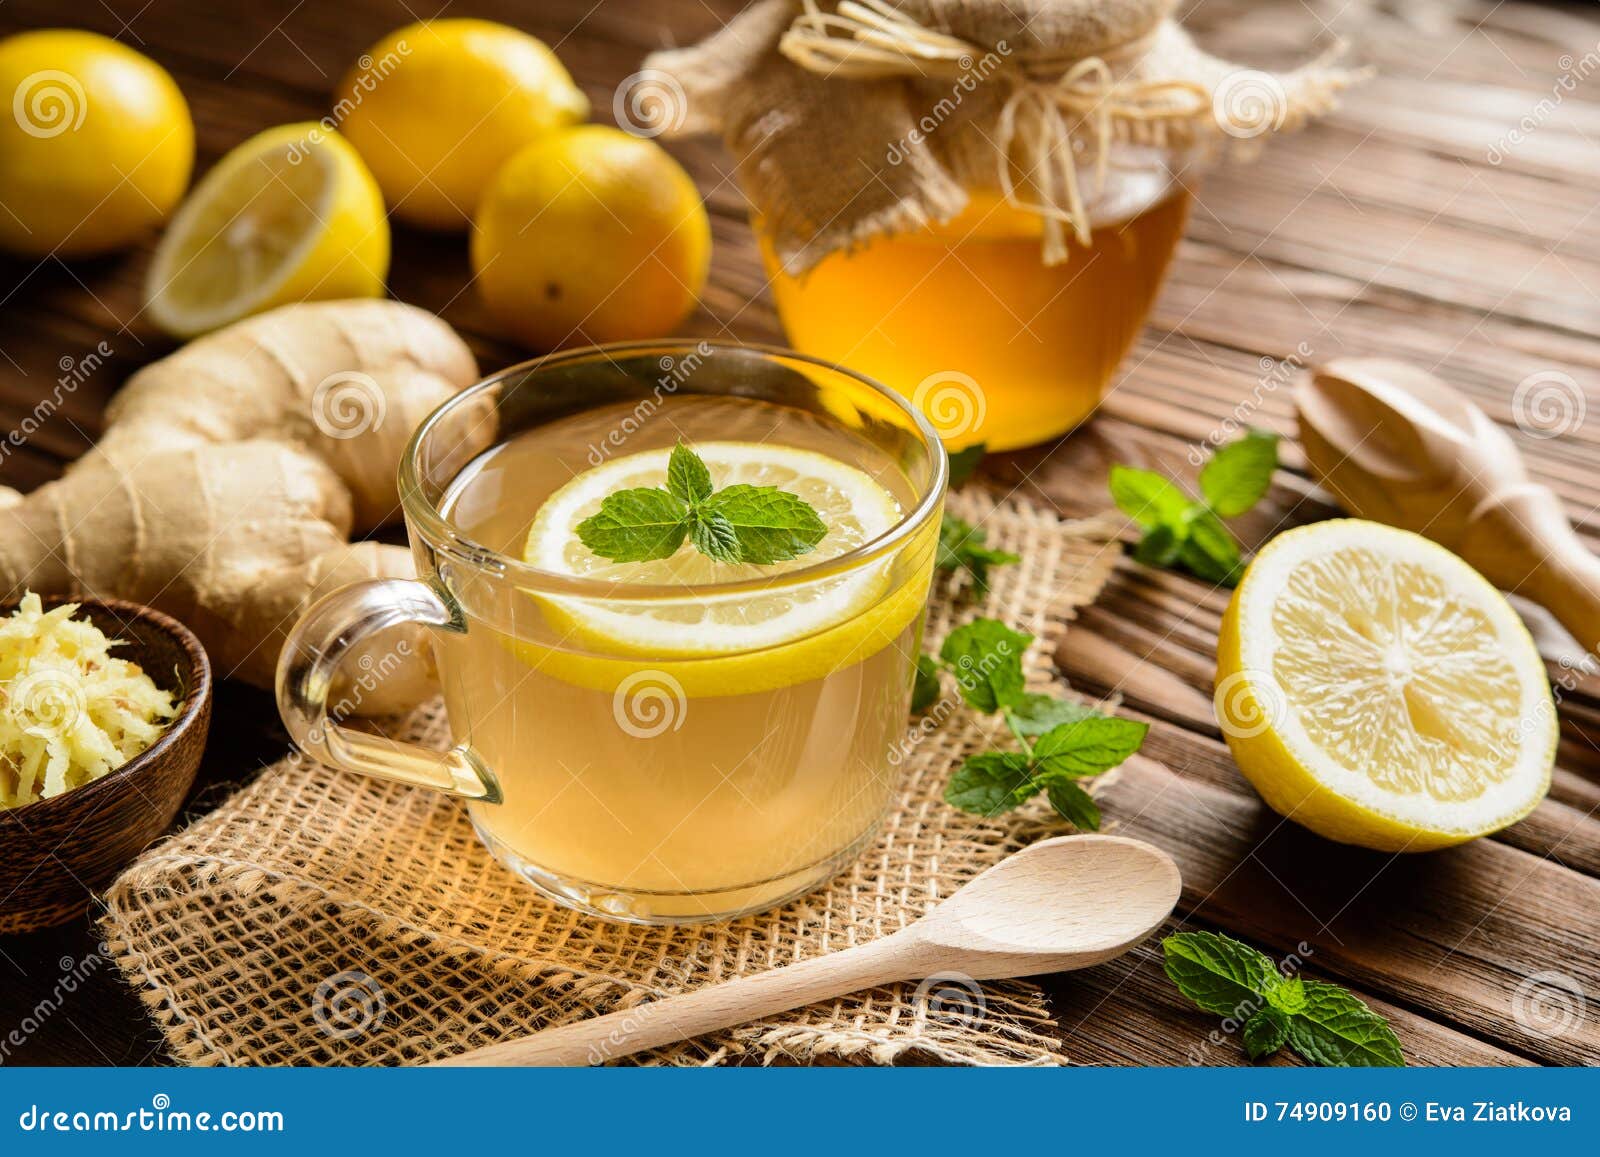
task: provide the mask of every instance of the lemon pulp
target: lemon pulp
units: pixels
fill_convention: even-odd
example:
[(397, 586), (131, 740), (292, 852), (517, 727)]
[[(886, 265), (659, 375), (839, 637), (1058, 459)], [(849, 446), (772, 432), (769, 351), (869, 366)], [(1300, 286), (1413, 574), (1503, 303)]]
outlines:
[(1529, 812), (1547, 791), (1556, 742), (1556, 717), (1542, 662), (1525, 628), (1502, 596), (1460, 559), (1418, 535), (1371, 523), (1345, 519), (1294, 530), (1271, 542), (1252, 563), (1225, 616), (1219, 645), (1217, 710), (1224, 733), (1242, 770), (1273, 808), (1331, 838), (1387, 850), (1420, 850), (1454, 843), (1504, 827)]

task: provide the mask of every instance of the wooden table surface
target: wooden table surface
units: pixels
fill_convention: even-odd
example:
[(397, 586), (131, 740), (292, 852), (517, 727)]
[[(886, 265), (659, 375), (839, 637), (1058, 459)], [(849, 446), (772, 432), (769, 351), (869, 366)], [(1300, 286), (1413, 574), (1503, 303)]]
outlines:
[[(1393, 354), (1438, 370), (1508, 426), (1538, 479), (1557, 489), (1592, 546), (1600, 543), (1600, 20), (1592, 3), (1204, 1), (1190, 17), (1213, 50), (1257, 63), (1281, 63), (1331, 23), (1381, 74), (1324, 122), (1204, 181), (1180, 255), (1150, 324), (1093, 424), (1058, 444), (991, 460), (985, 470), (1075, 515), (1105, 508), (1105, 466), (1121, 460), (1188, 471), (1188, 450), (1233, 414), (1293, 434), (1288, 372), (1299, 362), (1347, 354)], [(1600, 1063), (1600, 682), (1574, 673), (1571, 641), (1530, 611), (1553, 674), (1577, 683), (1563, 698), (1560, 761), (1549, 799), (1528, 819), (1496, 837), (1433, 855), (1390, 856), (1331, 845), (1277, 819), (1234, 769), (1212, 715), (1209, 689), (1222, 594), (1194, 580), (1127, 562), (1074, 629), (1064, 674), (1086, 694), (1121, 693), (1127, 711), (1155, 722), (1143, 759), (1130, 763), (1101, 801), (1121, 831), (1152, 839), (1179, 860), (1186, 886), (1174, 925), (1228, 930), (1277, 955), (1299, 951), (1309, 975), (1344, 982), (1390, 1018), (1414, 1064)], [(101, 0), (71, 6), (70, 17), (148, 53), (175, 74), (198, 121), (199, 172), (259, 128), (324, 115), (335, 79), (381, 33), (439, 9), (398, 0), (232, 3)], [(54, 476), (98, 431), (103, 404), (136, 367), (170, 350), (137, 309), (149, 244), (125, 255), (81, 263), (0, 261), (0, 427), (13, 428), (70, 365), (105, 341), (110, 351), (42, 428), (0, 465), (3, 482), (26, 489)], [(0, 942), (0, 1062), (162, 1064), (160, 1043), (131, 991), (92, 955), (88, 922)], [(1149, 947), (1124, 960), (1045, 983), (1069, 1057), (1082, 1063), (1237, 1064), (1242, 1056), (1212, 1018), (1184, 1007)], [(479, 0), (469, 14), (508, 20), (556, 48), (606, 121), (616, 86), (650, 49), (707, 35), (739, 7), (730, 0)], [(675, 147), (708, 196), (716, 247), (710, 287), (689, 332), (781, 341), (727, 154), (708, 140)], [(472, 288), (462, 239), (396, 229), (392, 295), (443, 313), (491, 368), (527, 355), (495, 339)], [(202, 812), (286, 747), (267, 694), (234, 685), (221, 688), (210, 749), (190, 814)], [(1585, 393), (1589, 416), (1555, 438), (1529, 436), (1513, 424), (1512, 389), (1531, 374), (1566, 373)], [(1289, 443), (1277, 486), (1244, 528), (1252, 546), (1280, 527), (1333, 514)], [(58, 23), (70, 14), (57, 0), (0, 2), (0, 33)], [(88, 981), (58, 1000), (66, 972), (87, 972)]]

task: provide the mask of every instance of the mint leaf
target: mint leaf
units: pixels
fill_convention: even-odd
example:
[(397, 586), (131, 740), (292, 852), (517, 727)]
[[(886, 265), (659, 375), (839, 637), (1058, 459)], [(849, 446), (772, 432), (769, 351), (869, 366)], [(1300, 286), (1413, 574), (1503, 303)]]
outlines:
[(1306, 996), (1303, 982), (1299, 977), (1282, 979), (1265, 993), (1268, 1004), (1286, 1014), (1300, 1013), (1306, 1006)]
[(712, 495), (713, 486), (709, 471), (702, 459), (683, 443), (679, 441), (670, 455), (667, 476), (668, 490), (686, 504), (693, 505)]
[(1170, 935), (1163, 940), (1164, 969), (1182, 994), (1204, 1011), (1227, 1017), (1239, 1015), (1263, 1004), (1266, 992), (1281, 979), (1269, 957), (1229, 937), (1207, 932), (1188, 932)]
[(681, 500), (663, 489), (635, 488), (617, 492), (604, 498), (598, 512), (578, 525), (576, 531), (581, 542), (594, 553), (615, 562), (648, 561), (670, 557), (682, 544), (688, 531), (688, 506)]
[(924, 654), (918, 657), (915, 672), (911, 704), (912, 713), (921, 713), (934, 704), (941, 696), (942, 692), (937, 661), (931, 656)]
[(717, 561), (729, 563), (743, 562), (743, 557), (737, 531), (728, 519), (719, 512), (696, 509), (691, 516), (689, 537), (694, 546), (704, 554)]
[(1162, 524), (1148, 529), (1134, 550), (1133, 556), (1138, 562), (1157, 567), (1170, 567), (1178, 562), (1186, 540), (1175, 525)]
[(1006, 721), (1013, 734), (1025, 743), (1064, 723), (1073, 723), (1099, 714), (1090, 708), (1076, 703), (1057, 699), (1047, 694), (1027, 693), (1006, 710)]
[(952, 488), (959, 487), (970, 478), (986, 453), (986, 444), (981, 442), (954, 452), (947, 452), (949, 480), (948, 485)]
[(1253, 1062), (1276, 1053), (1289, 1038), (1289, 1018), (1275, 1007), (1269, 1006), (1258, 1010), (1243, 1026), (1243, 1042), (1247, 1054)]
[(1304, 981), (1305, 1004), (1302, 1010), (1288, 1017), (1288, 1043), (1304, 1058), (1318, 1065), (1341, 1067), (1400, 1066), (1405, 1063), (1398, 1038), (1386, 1021), (1350, 992), (1336, 985), (1313, 981)]
[(1178, 552), (1179, 561), (1199, 578), (1221, 585), (1234, 586), (1240, 575), (1242, 552), (1236, 539), (1214, 514), (1202, 507), (1196, 507), (1188, 526), (1188, 535)]
[(964, 811), (987, 816), (992, 816), (1011, 810), (1038, 792), (1041, 786), (1031, 779), (1029, 760), (1024, 754), (1011, 752), (989, 752), (968, 757), (951, 778), (944, 792), (945, 801)]
[(939, 656), (956, 677), (964, 700), (974, 709), (988, 713), (1019, 703), (1024, 693), (1023, 654), (1033, 639), (1031, 635), (1014, 631), (995, 619), (979, 618), (952, 631), (945, 640)]
[[(1046, 782), (1047, 798), (1056, 812), (1079, 829), (1085, 831), (1097, 831), (1101, 822), (1101, 813), (1091, 796), (1081, 787), (1067, 779), (1054, 779)], [(1033, 783), (1038, 784), (1041, 780), (1035, 779)]]
[(1252, 428), (1241, 438), (1217, 448), (1200, 472), (1199, 483), (1205, 502), (1215, 514), (1225, 518), (1235, 517), (1252, 509), (1269, 490), (1278, 461), (1277, 450), (1278, 436), (1268, 431)]
[(942, 519), (935, 566), (939, 571), (949, 573), (964, 570), (971, 575), (975, 591), (981, 596), (989, 592), (989, 567), (1021, 561), (1018, 555), (986, 546), (986, 532), (947, 512)]
[(1151, 471), (1120, 465), (1111, 467), (1108, 483), (1112, 499), (1118, 508), (1146, 531), (1159, 526), (1181, 523), (1192, 502), (1179, 487), (1161, 475)]
[(1071, 778), (1092, 777), (1118, 765), (1140, 748), (1148, 731), (1148, 724), (1115, 717), (1095, 716), (1056, 726), (1041, 736), (1032, 748), (1038, 774)]
[(699, 504), (696, 509), (723, 518), (735, 531), (742, 562), (764, 564), (792, 559), (813, 549), (827, 533), (827, 528), (817, 513), (803, 498), (775, 487), (736, 484), (716, 492)]

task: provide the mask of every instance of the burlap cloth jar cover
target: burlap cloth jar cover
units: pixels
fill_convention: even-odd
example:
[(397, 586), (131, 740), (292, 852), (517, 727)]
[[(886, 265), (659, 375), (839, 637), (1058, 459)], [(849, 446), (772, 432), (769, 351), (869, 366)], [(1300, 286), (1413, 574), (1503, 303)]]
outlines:
[[(108, 890), (101, 927), (108, 950), (137, 990), (177, 1061), (199, 1065), (416, 1063), (866, 942), (901, 928), (985, 868), (1027, 843), (1069, 830), (1040, 804), (990, 820), (957, 811), (942, 801), (943, 787), (963, 756), (993, 745), (987, 720), (968, 712), (953, 695), (911, 725), (898, 754), (902, 786), (878, 838), (854, 865), (828, 885), (780, 909), (725, 924), (647, 929), (606, 923), (551, 904), (503, 869), (478, 842), (460, 805), (432, 793), (331, 771), (292, 757), (277, 763), (215, 811), (146, 853)], [(644, 1055), (644, 1061), (684, 1065), (744, 1060), (1052, 1064), (1063, 1061), (1039, 990), (1021, 982), (975, 984), (958, 979), (870, 990)], [(1096, 520), (1065, 523), (1038, 506), (971, 487), (950, 497), (951, 510), (986, 529), (991, 545), (1019, 553), (1023, 561), (993, 571), (993, 591), (981, 606), (964, 597), (960, 582), (941, 578), (929, 609), (926, 648), (932, 650), (953, 625), (986, 613), (1040, 636), (1026, 658), (1033, 687), (1061, 691), (1047, 659), (1075, 609), (1094, 599), (1115, 562), (1114, 526)], [(445, 745), (446, 721), (437, 702), (400, 725), (401, 737)]]
[(1338, 46), (1293, 72), (1271, 74), (1204, 54), (1171, 18), (1177, 0), (845, 0), (758, 0), (714, 36), (694, 47), (653, 53), (627, 92), (630, 118), (664, 134), (721, 133), (736, 160), (741, 183), (785, 271), (799, 276), (828, 255), (885, 235), (914, 231), (957, 216), (974, 190), (990, 190), (1039, 215), (1043, 224), (1042, 260), (1051, 265), (1068, 259), (1068, 234), (1087, 244), (1099, 201), (1117, 201), (1107, 179), (1119, 166), (1141, 168), (1206, 159), (1224, 145), (1251, 152), (1270, 133), (1290, 131), (1331, 108), (1338, 92), (1365, 74), (1337, 66)]

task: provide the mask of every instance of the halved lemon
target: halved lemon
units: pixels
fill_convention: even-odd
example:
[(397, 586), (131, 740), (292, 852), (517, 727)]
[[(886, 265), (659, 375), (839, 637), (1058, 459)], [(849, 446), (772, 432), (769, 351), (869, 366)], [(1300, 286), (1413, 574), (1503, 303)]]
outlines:
[(1335, 520), (1292, 530), (1275, 538), (1253, 559), (1224, 617), (1219, 642), (1216, 700), (1217, 717), (1239, 767), (1275, 811), (1331, 839), (1385, 851), (1421, 851), (1452, 845), (1504, 828), (1529, 813), (1548, 791), (1558, 734), (1556, 711), (1544, 667), (1527, 629), (1501, 594), (1460, 558), (1417, 534), (1362, 520)]
[(380, 191), (358, 155), (337, 133), (312, 123), (285, 125), (259, 133), (224, 156), (183, 203), (157, 248), (145, 282), (145, 306), (155, 323), (174, 336), (191, 337), (276, 306), (296, 301), (382, 296), (389, 259), (390, 236)]
[[(676, 678), (689, 696), (733, 694), (797, 683), (861, 660), (892, 640), (920, 613), (927, 595), (927, 574), (897, 574), (888, 558), (835, 574), (742, 594), (700, 590), (695, 596), (634, 601), (537, 595), (553, 628), (587, 655), (519, 642), (518, 651), (548, 671), (584, 685), (609, 690), (640, 668), (641, 659)], [(576, 526), (599, 509), (603, 497), (626, 488), (664, 486), (670, 448), (646, 451), (611, 460), (574, 478), (543, 503), (530, 528), (523, 557), (532, 565), (558, 573), (635, 584), (699, 586), (778, 576), (836, 558), (890, 530), (901, 518), (901, 506), (890, 491), (861, 470), (823, 454), (788, 446), (735, 442), (694, 443), (717, 489), (737, 483), (778, 487), (802, 497), (815, 508), (829, 529), (813, 551), (788, 561), (765, 565), (719, 563), (687, 544), (669, 558), (642, 563), (614, 563), (593, 554), (578, 538)]]

